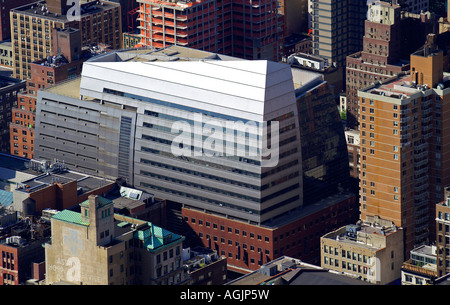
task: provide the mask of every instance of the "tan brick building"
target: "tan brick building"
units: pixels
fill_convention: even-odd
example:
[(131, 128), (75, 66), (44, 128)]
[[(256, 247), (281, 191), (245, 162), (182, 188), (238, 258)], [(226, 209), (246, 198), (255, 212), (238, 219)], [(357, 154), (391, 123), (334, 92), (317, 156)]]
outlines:
[(446, 191), (446, 197), (444, 201), (440, 202), (436, 205), (436, 245), (437, 249), (436, 253), (437, 257), (437, 272), (440, 277), (446, 274), (450, 273), (450, 195), (450, 190), (447, 186)]
[(40, 1), (11, 10), (10, 14), (12, 34), (11, 38), (14, 58), (14, 67), (13, 74), (15, 78), (24, 79), (31, 77), (31, 63), (37, 60), (44, 59), (51, 55), (53, 39), (52, 34), (52, 28), (65, 29), (69, 27), (79, 29), (81, 34), (81, 41), (84, 46), (95, 44), (104, 43), (110, 45), (113, 49), (117, 49), (121, 47), (122, 32), (121, 27), (121, 18), (120, 5), (116, 3), (105, 1), (101, 1), (99, 5), (96, 1), (91, 1), (87, 3), (80, 4), (80, 16), (79, 20), (68, 20), (67, 14), (69, 9), (64, 1), (56, 0), (49, 0), (45, 1)]
[(359, 92), (360, 104), (361, 163), (360, 188), (361, 220), (369, 216), (377, 215), (384, 219), (390, 220), (405, 230), (405, 257), (414, 246), (434, 239), (434, 219), (429, 215), (434, 215), (435, 203), (443, 200), (444, 191), (443, 187), (450, 184), (449, 162), (450, 140), (447, 118), (450, 114), (450, 90), (447, 74), (444, 79), (442, 50), (435, 49), (432, 37), (425, 47), (411, 55), (411, 74), (394, 77), (380, 84), (373, 85)]
[(182, 266), (182, 244), (184, 237), (172, 233), (164, 229), (147, 222), (124, 216), (114, 214), (113, 202), (100, 196), (90, 196), (89, 199), (79, 205), (79, 211), (65, 210), (53, 216), (51, 220), (52, 236), (51, 242), (45, 244), (46, 260), (46, 284), (61, 282), (87, 285), (168, 284), (180, 284), (186, 281), (187, 277)]
[(392, 282), (400, 278), (403, 259), (403, 230), (395, 226), (393, 222), (381, 219), (378, 217), (368, 217), (366, 222), (362, 222), (355, 225), (348, 225), (327, 234), (321, 237), (321, 267), (341, 272), (359, 276), (363, 280), (371, 283), (384, 285)]

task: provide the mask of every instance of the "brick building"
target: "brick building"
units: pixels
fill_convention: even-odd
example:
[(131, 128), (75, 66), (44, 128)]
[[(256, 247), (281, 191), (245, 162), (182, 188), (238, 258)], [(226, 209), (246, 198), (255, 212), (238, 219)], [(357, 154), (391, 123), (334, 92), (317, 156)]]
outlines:
[(62, 210), (73, 206), (87, 199), (88, 196), (92, 194), (98, 195), (106, 193), (113, 188), (115, 182), (113, 181), (82, 174), (67, 170), (59, 163), (52, 164), (50, 169), (50, 164), (44, 162), (45, 172), (40, 171), (39, 167), (42, 163), (36, 162), (32, 159), (30, 168), (35, 170), (37, 174), (34, 178), (22, 181), (19, 184), (13, 191), (14, 204), (13, 204), (14, 210), (26, 216), (33, 216), (40, 215), (44, 209), (51, 208), (51, 209)]
[(397, 76), (382, 83), (373, 85), (359, 91), (360, 104), (361, 164), (360, 180), (361, 184), (361, 220), (370, 215), (378, 215), (382, 218), (391, 220), (405, 230), (405, 249), (407, 254), (415, 245), (434, 240), (435, 228), (434, 214), (436, 203), (444, 199), (444, 186), (450, 185), (449, 164), (446, 155), (450, 149), (450, 136), (446, 120), (449, 114), (450, 91), (448, 74), (443, 73), (443, 50), (436, 49), (432, 34), (427, 45), (411, 55), (411, 75)]
[(42, 248), (42, 241), (35, 241), (29, 242), (25, 239), (19, 236), (14, 236), (5, 239), (0, 242), (0, 248), (2, 264), (0, 268), (0, 285), (18, 285), (30, 278), (32, 270), (31, 271), (31, 266), (34, 261), (40, 261), (44, 259), (44, 252)]
[(21, 80), (8, 77), (2, 75), (0, 78), (0, 152), (10, 152), (10, 124), (14, 122), (12, 115), (12, 109), (16, 106), (17, 102), (17, 97), (26, 87), (26, 82)]
[(450, 210), (450, 195), (450, 191), (448, 186), (445, 191), (446, 195), (444, 201), (440, 202), (436, 205), (436, 245), (437, 249), (436, 254), (436, 260), (437, 270), (438, 276), (442, 276), (446, 274), (450, 273)]
[(358, 276), (361, 280), (376, 284), (384, 285), (392, 283), (401, 277), (401, 269), (403, 261), (403, 233), (402, 229), (395, 226), (392, 221), (388, 221), (377, 217), (367, 217), (367, 221), (347, 225), (325, 235), (321, 239), (321, 267)]
[(369, 5), (369, 11), (368, 18), (365, 22), (365, 34), (363, 38), (363, 50), (359, 52), (347, 56), (346, 67), (347, 120), (347, 126), (351, 128), (358, 128), (359, 108), (357, 91), (362, 88), (366, 87), (373, 83), (384, 80), (403, 71), (409, 71), (409, 63), (400, 61), (401, 36), (400, 25), (400, 6), (391, 4), (386, 2), (377, 2)]
[(346, 65), (347, 122), (347, 127), (359, 129), (359, 111), (358, 98), (357, 94), (358, 90), (377, 82), (385, 80), (396, 74), (409, 70), (409, 56), (424, 44), (426, 40), (426, 34), (434, 32), (434, 15), (429, 13), (413, 14), (408, 12), (402, 11), (400, 6), (386, 2), (380, 1), (369, 4), (368, 18), (365, 22), (365, 34), (363, 38), (363, 49), (359, 52), (347, 56)]
[(331, 196), (306, 207), (301, 211), (293, 213), (288, 217), (276, 219), (261, 226), (254, 225), (238, 220), (229, 219), (216, 215), (204, 213), (193, 209), (182, 209), (182, 214), (187, 228), (184, 232), (192, 232), (185, 237), (192, 242), (196, 241), (201, 245), (213, 249), (220, 255), (227, 257), (228, 269), (240, 273), (245, 273), (251, 270), (257, 270), (262, 265), (284, 255), (288, 255), (315, 264), (320, 263), (320, 237), (328, 232), (332, 231), (357, 218), (357, 208), (355, 208), (356, 196), (348, 193)]

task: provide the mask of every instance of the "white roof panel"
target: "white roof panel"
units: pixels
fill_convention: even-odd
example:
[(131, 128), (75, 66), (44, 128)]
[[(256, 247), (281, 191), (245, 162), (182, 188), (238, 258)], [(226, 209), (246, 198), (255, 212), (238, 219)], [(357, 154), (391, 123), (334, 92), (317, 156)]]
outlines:
[(255, 114), (261, 118), (270, 109), (264, 109), (269, 105), (268, 101), (283, 99), (282, 103), (270, 103), (271, 107), (283, 107), (295, 103), (294, 90), (291, 70), (288, 65), (263, 60), (257, 61), (223, 61), (211, 60), (207, 61), (144, 62), (88, 62), (84, 64), (80, 91), (82, 95), (84, 89), (91, 94), (95, 92), (102, 94), (104, 87), (119, 90), (126, 89), (126, 92), (142, 95), (145, 91), (145, 96), (162, 99), (171, 97), (169, 101), (213, 111), (228, 111), (232, 110)]

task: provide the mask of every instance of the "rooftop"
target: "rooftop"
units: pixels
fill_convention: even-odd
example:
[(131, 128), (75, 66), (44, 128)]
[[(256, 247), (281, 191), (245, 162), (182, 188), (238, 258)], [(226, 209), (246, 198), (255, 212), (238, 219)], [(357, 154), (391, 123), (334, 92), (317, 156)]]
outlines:
[(356, 244), (360, 247), (362, 247), (376, 251), (385, 247), (386, 243), (385, 239), (376, 237), (386, 237), (397, 232), (400, 228), (396, 227), (391, 221), (381, 219), (375, 216), (365, 222), (360, 221), (356, 224), (351, 224), (340, 228), (326, 234), (321, 238), (335, 240), (341, 243)]
[(8, 87), (16, 85), (20, 83), (23, 83), (24, 87), (26, 82), (27, 81), (23, 80), (17, 79), (6, 76), (1, 76), (0, 74), (0, 91), (3, 90), (7, 90), (8, 88)]
[(228, 283), (225, 285), (371, 285), (368, 283), (360, 280), (354, 277), (326, 269), (310, 264), (306, 263), (294, 258), (284, 256), (262, 266), (259, 270), (254, 271)]
[(15, 191), (30, 193), (46, 187), (55, 183), (65, 184), (73, 181), (77, 181), (78, 196), (79, 195), (112, 183), (113, 182), (100, 177), (96, 177), (68, 170), (58, 163), (54, 163), (47, 168), (43, 170), (34, 165), (33, 160), (31, 162), (32, 166), (28, 165), (28, 168), (34, 171), (37, 174), (31, 178), (21, 181)]
[[(410, 79), (410, 75), (405, 73), (401, 73), (398, 75), (390, 78), (383, 82), (378, 82), (366, 88), (359, 91), (360, 92), (378, 95), (401, 100), (406, 99), (423, 91), (430, 89), (428, 86), (417, 86), (411, 83)], [(449, 88), (450, 88), (450, 73), (444, 73), (443, 84), (438, 85), (437, 89), (443, 90)]]
[(176, 45), (172, 45), (165, 48), (157, 49), (150, 47), (133, 48), (121, 50), (117, 50), (108, 54), (99, 55), (88, 60), (87, 62), (139, 62), (170, 61), (194, 61), (210, 59), (223, 60), (231, 59), (235, 60), (239, 60), (241, 59), (218, 54), (211, 52), (184, 47)]
[[(22, 14), (56, 21), (65, 23), (69, 21), (66, 14), (62, 15), (51, 12), (47, 9), (46, 1), (39, 1), (32, 3), (15, 8), (10, 11), (15, 12)], [(119, 4), (111, 2), (105, 1), (92, 1), (88, 3), (81, 3), (80, 6), (81, 14), (81, 18), (85, 16), (97, 13), (119, 6)]]
[(45, 91), (53, 93), (59, 95), (61, 95), (77, 99), (80, 98), (80, 89), (81, 77), (78, 77), (73, 79), (61, 82), (54, 86), (45, 89)]

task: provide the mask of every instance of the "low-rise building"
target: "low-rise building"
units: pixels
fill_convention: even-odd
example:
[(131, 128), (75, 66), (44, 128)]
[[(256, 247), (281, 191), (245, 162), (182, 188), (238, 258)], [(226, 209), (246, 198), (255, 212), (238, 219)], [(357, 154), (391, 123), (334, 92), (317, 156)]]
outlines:
[(404, 262), (402, 268), (402, 274), (401, 281), (402, 285), (424, 285), (431, 284), (438, 277), (436, 261), (436, 246), (422, 245), (410, 251), (410, 259)]
[(321, 267), (341, 272), (346, 272), (358, 276), (361, 280), (376, 284), (382, 285), (391, 283), (399, 279), (401, 275), (401, 268), (404, 256), (403, 241), (403, 229), (397, 227), (390, 221), (374, 216), (368, 218), (363, 222), (359, 221), (356, 225), (351, 224), (324, 235), (321, 239)]
[(189, 277), (189, 285), (223, 285), (227, 279), (227, 261), (226, 257), (218, 255), (217, 252), (208, 248), (200, 247), (193, 248), (189, 248), (183, 249), (183, 266)]
[(112, 201), (100, 196), (91, 195), (88, 199), (73, 209), (67, 209), (58, 213), (51, 218), (51, 241), (45, 244), (46, 264), (46, 284), (52, 284), (62, 282), (87, 285), (130, 285), (134, 284), (153, 285), (182, 284), (186, 282), (188, 278), (182, 264), (182, 245), (184, 237), (168, 231), (149, 222), (139, 220), (114, 213)]
[(27, 216), (39, 216), (44, 209), (49, 208), (60, 210), (66, 209), (78, 204), (87, 199), (89, 195), (94, 194), (99, 195), (107, 193), (114, 185), (115, 181), (67, 170), (62, 162), (51, 162), (47, 160), (31, 160), (27, 166), (37, 174), (33, 177), (19, 182), (13, 190), (13, 207), (20, 215)]
[(0, 257), (1, 261), (0, 268), (0, 285), (19, 285), (24, 283), (28, 280), (32, 278), (35, 272), (34, 267), (37, 264), (41, 264), (45, 261), (44, 250), (42, 243), (48, 240), (50, 233), (50, 224), (39, 220), (28, 218), (18, 218), (17, 213), (8, 209), (2, 209), (0, 217)]

